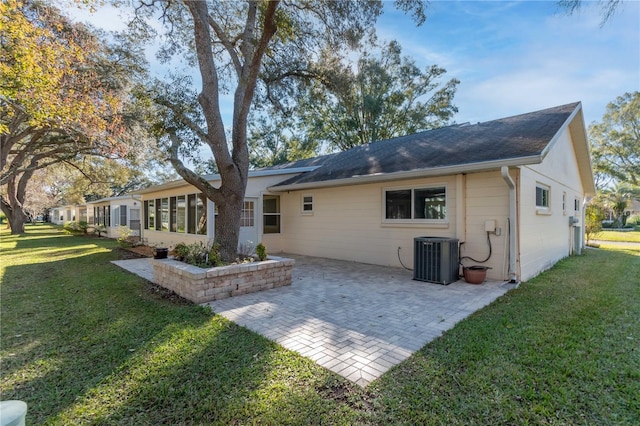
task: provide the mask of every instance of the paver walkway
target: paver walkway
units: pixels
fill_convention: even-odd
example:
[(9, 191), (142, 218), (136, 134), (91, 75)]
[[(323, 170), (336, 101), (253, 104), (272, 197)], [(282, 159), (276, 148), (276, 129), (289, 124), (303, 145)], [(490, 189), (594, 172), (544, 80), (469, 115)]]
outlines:
[(445, 286), (412, 280), (412, 272), (403, 269), (294, 255), (282, 255), (296, 259), (292, 286), (207, 303), (215, 312), (315, 361), (320, 365), (364, 387), (392, 367), (475, 311), (490, 303), (515, 286), (499, 282), (487, 282), (482, 285), (473, 285), (460, 281)]

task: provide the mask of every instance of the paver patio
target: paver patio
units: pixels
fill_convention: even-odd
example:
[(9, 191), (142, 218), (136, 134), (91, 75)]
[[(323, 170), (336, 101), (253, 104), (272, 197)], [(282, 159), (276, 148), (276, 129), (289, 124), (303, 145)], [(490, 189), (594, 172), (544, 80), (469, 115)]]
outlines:
[[(365, 386), (467, 316), (492, 302), (515, 285), (501, 282), (486, 282), (481, 285), (470, 285), (461, 280), (446, 286), (412, 280), (412, 272), (404, 269), (285, 254), (296, 261), (293, 272), (293, 282), (291, 286), (211, 302), (207, 304), (217, 313), (315, 361), (320, 365), (360, 385)], [(113, 262), (148, 279), (151, 263), (147, 258)]]

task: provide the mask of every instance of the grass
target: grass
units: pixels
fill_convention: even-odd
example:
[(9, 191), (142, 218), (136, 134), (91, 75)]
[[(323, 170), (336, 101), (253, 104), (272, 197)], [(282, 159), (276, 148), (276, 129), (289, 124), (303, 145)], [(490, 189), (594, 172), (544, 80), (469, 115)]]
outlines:
[(40, 225), (28, 228), (27, 236), (15, 237), (1, 231), (0, 249), (1, 299), (1, 356), (0, 389), (3, 399), (23, 399), (29, 404), (28, 421), (32, 424), (518, 424), (636, 424), (640, 416), (640, 250), (586, 250), (583, 256), (570, 258), (462, 322), (363, 390), (306, 359), (197, 306), (177, 299), (108, 262), (123, 256), (113, 240), (62, 235), (57, 228)]
[(618, 231), (611, 231), (603, 230), (594, 237), (595, 240), (607, 241), (618, 242), (627, 242), (640, 243), (640, 231), (630, 231), (626, 232)]

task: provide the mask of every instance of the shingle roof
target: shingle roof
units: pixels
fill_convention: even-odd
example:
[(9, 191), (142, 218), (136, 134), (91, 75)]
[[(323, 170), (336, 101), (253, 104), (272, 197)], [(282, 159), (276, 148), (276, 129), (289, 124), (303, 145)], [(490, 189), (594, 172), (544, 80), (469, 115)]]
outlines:
[(347, 151), (289, 163), (273, 167), (273, 169), (286, 169), (296, 167), (319, 166), (315, 170), (298, 175), (274, 186), (274, 187), (332, 181), (364, 176), (395, 173), (509, 160), (541, 155), (545, 149), (567, 122), (579, 106), (578, 102), (529, 113), (471, 125), (456, 125), (380, 141), (356, 147)]

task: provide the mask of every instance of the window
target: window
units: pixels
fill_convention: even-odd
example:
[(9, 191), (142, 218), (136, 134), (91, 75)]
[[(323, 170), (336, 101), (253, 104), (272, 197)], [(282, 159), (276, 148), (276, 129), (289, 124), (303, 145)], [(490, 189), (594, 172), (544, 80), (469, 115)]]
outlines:
[(563, 214), (566, 214), (567, 212), (567, 196), (566, 192), (563, 192), (562, 199), (562, 206)]
[(540, 184), (537, 184), (536, 189), (536, 207), (548, 209), (550, 206), (550, 190), (548, 186)]
[(426, 188), (416, 188), (385, 190), (384, 194), (385, 214), (385, 220), (422, 220), (439, 221), (446, 220), (447, 216), (446, 199), (446, 187), (430, 187)]
[(169, 200), (169, 231), (172, 232), (176, 232), (177, 227), (176, 216), (176, 197), (170, 197)]
[(94, 219), (94, 225), (102, 225), (104, 220), (104, 211), (102, 207), (96, 207), (95, 210), (96, 208)]
[(156, 200), (160, 207), (160, 231), (169, 231), (169, 198), (164, 198)]
[(138, 208), (131, 208), (129, 211), (129, 225), (130, 229), (136, 232), (136, 235), (139, 235), (140, 227), (140, 209)]
[(119, 224), (122, 226), (127, 226), (127, 206), (125, 205), (120, 205), (119, 208)]
[(184, 233), (186, 230), (186, 196), (183, 195), (176, 197), (176, 232)]
[(419, 219), (442, 220), (446, 219), (446, 191), (444, 187), (440, 187), (438, 188), (418, 189), (414, 189), (414, 219)]
[(276, 195), (263, 195), (263, 234), (277, 233), (281, 232), (280, 200), (280, 196)]
[(106, 206), (105, 208), (104, 206), (105, 214), (104, 218), (105, 218), (103, 225), (107, 227), (111, 226), (111, 211), (110, 206)]
[(206, 205), (207, 207), (206, 196), (202, 193), (196, 194), (196, 208), (197, 226), (196, 233), (202, 235), (206, 235), (207, 231), (207, 216)]
[(156, 229), (155, 224), (155, 200), (150, 200), (148, 201), (147, 210), (147, 228), (144, 229), (152, 229), (150, 230)]
[(80, 208), (79, 211), (79, 221), (87, 222), (87, 209), (85, 208)]
[(145, 229), (153, 229), (165, 232), (170, 232), (187, 233), (205, 235), (207, 232), (207, 224), (206, 197), (201, 193), (154, 199), (154, 200), (143, 201), (145, 221)]
[(243, 205), (243, 209), (241, 215), (240, 226), (245, 227), (255, 227), (254, 220), (254, 201), (244, 201)]
[(574, 201), (574, 210), (575, 212), (579, 212), (580, 210), (580, 200), (577, 198), (575, 198)]
[(187, 233), (194, 234), (196, 233), (196, 194), (189, 194), (187, 197)]
[(303, 195), (302, 198), (302, 213), (304, 214), (308, 214), (313, 213), (313, 195)]

